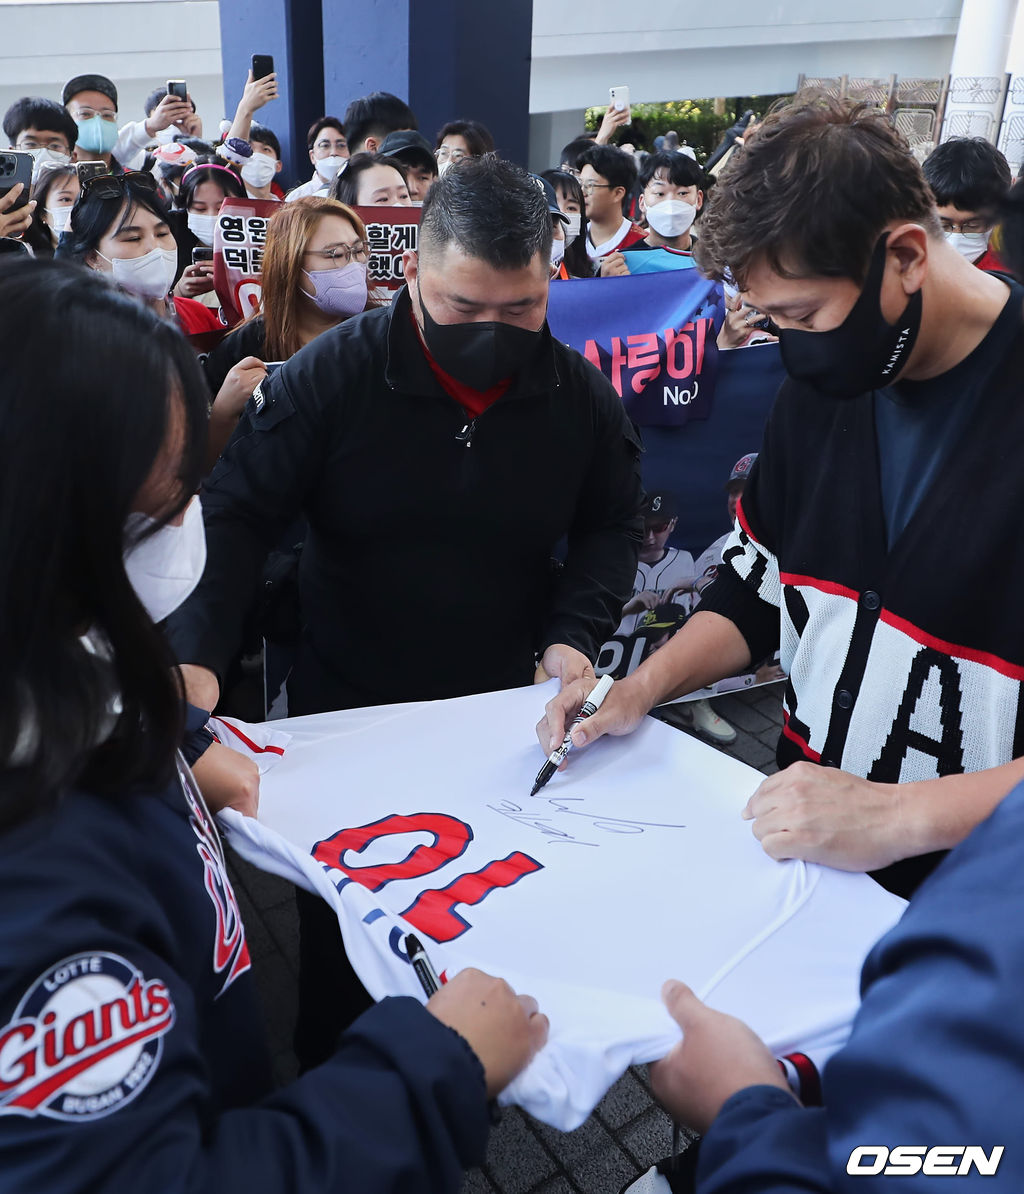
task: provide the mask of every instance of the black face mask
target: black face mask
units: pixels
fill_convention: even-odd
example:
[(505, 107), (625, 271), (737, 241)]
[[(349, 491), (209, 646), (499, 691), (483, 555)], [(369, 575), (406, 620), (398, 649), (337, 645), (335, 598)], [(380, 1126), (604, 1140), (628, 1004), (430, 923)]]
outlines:
[(417, 296), (423, 319), (423, 338), (430, 353), (441, 369), (463, 384), (482, 393), (518, 372), (533, 360), (541, 345), (542, 331), (530, 331), (502, 322), (474, 322), (438, 325), (427, 311), (418, 287)]
[(778, 331), (782, 358), (788, 375), (832, 398), (849, 399), (893, 383), (906, 364), (919, 332), (922, 310), (922, 296), (920, 288), (910, 297), (898, 321), (892, 325), (886, 322), (880, 310), (880, 294), (885, 265), (888, 233), (884, 233), (875, 247), (866, 281), (859, 297), (843, 323), (837, 328), (822, 332), (787, 329)]

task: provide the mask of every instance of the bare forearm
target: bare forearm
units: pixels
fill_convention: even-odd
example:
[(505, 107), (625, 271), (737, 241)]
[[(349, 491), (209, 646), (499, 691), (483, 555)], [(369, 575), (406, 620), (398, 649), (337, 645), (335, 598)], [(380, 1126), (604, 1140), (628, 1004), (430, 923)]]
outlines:
[(238, 138), (245, 141), (249, 141), (254, 111), (248, 107), (243, 99), (239, 104), (234, 115), (231, 126), (225, 139), (232, 138)]
[(893, 786), (898, 792), (901, 817), (906, 838), (906, 857), (938, 850), (951, 849), (964, 840), (979, 823), (987, 818), (1014, 786), (1024, 778), (1024, 757), (1000, 766), (973, 773), (945, 776), (934, 780), (914, 782)]
[(733, 622), (719, 614), (708, 611), (697, 611), (666, 645), (648, 658), (629, 679), (643, 692), (649, 708), (701, 688), (725, 677), (739, 673), (751, 663), (750, 651), (742, 634)]

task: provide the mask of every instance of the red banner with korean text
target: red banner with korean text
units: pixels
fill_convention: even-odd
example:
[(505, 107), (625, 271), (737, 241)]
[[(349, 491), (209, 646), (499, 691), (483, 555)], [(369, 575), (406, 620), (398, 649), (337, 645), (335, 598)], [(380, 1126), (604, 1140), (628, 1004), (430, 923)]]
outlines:
[(214, 230), (214, 287), (221, 304), (224, 320), (230, 328), (259, 311), (261, 296), (260, 276), (269, 220), (281, 207), (281, 202), (270, 200), (227, 198), (221, 207)]
[[(260, 277), (269, 221), (283, 206), (277, 201), (227, 198), (221, 207), (214, 232), (214, 284), (228, 326), (232, 327), (259, 310), (262, 292)], [(420, 213), (419, 207), (356, 207), (356, 211), (365, 224), (368, 259), (368, 283), (372, 296), (379, 302), (389, 303), (404, 283), (403, 252), (417, 250)]]

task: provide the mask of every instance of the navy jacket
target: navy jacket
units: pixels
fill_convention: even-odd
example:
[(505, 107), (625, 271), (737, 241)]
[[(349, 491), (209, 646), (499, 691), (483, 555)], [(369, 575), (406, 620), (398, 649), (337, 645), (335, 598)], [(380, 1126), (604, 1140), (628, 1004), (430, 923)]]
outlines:
[(437, 1192), (458, 1190), (464, 1168), (482, 1161), (489, 1121), (482, 1067), (465, 1042), (410, 998), (388, 999), (368, 1011), (344, 1034), (332, 1059), (285, 1088), (273, 1091), (256, 1009), (246, 941), (215, 829), (201, 802), (176, 783), (167, 790), (104, 798), (80, 790), (68, 794), (54, 814), (37, 817), (0, 836), (0, 1191), (4, 1194), (65, 1194), (121, 1190), (160, 1194), (283, 1192)]
[[(871, 951), (862, 974), (862, 1003), (848, 1044), (831, 1058), (824, 1072), (825, 1109), (804, 1110), (775, 1087), (752, 1087), (735, 1094), (725, 1105), (702, 1143), (698, 1182), (699, 1194), (779, 1194), (783, 1191), (864, 1191), (881, 1186), (906, 1191), (935, 1188), (937, 1176), (867, 1177), (846, 1174), (852, 1150), (862, 1146), (974, 1146), (990, 1156), (994, 1146), (1006, 1146), (995, 1176), (981, 1176), (975, 1168), (952, 1183), (956, 1191), (1024, 1191), (1024, 1147), (1020, 1146), (1021, 1091), (1024, 1080), (1024, 1020), (1020, 1013), (1024, 968), (1024, 787), (1022, 783), (941, 865), (915, 895), (900, 922)], [(872, 1156), (860, 1162), (871, 1169)]]

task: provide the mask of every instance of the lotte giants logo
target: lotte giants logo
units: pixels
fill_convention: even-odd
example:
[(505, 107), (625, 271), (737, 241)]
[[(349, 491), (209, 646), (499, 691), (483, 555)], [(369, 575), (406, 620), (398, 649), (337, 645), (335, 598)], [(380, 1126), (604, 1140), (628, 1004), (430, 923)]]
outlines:
[(22, 998), (11, 1021), (0, 1032), (0, 1115), (42, 1116), (72, 1122), (103, 1117), (137, 1097), (157, 1070), (163, 1048), (163, 1038), (175, 1022), (175, 1011), (167, 986), (159, 980), (148, 980), (131, 963), (117, 955), (101, 952), (78, 954), (61, 960), (41, 975)]

